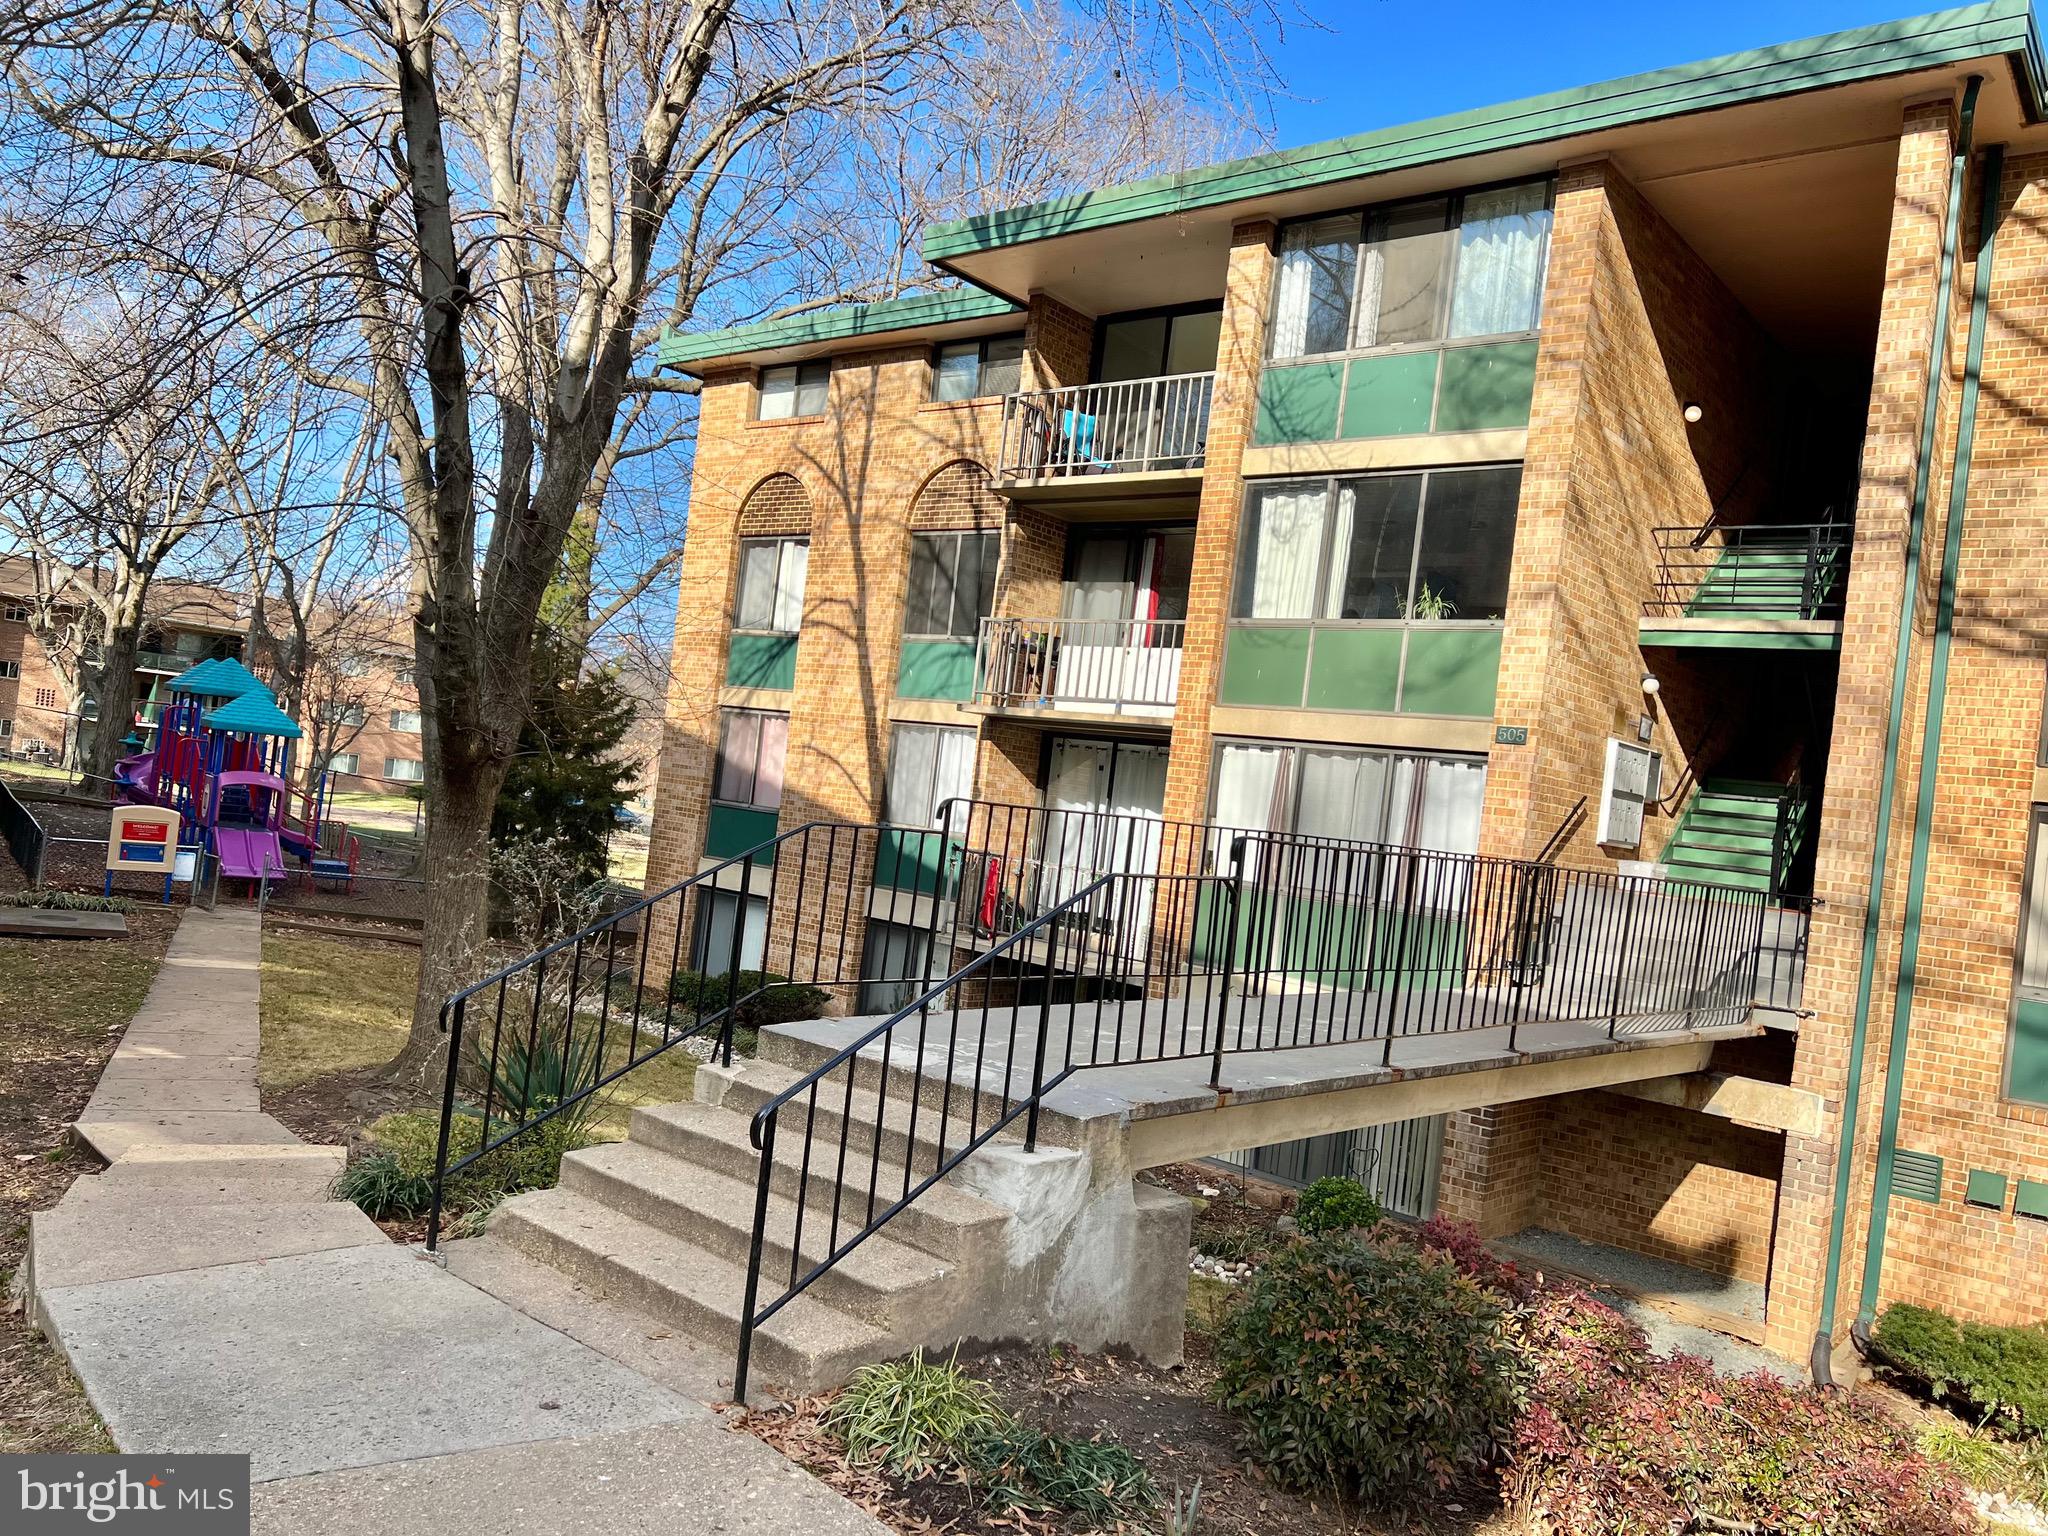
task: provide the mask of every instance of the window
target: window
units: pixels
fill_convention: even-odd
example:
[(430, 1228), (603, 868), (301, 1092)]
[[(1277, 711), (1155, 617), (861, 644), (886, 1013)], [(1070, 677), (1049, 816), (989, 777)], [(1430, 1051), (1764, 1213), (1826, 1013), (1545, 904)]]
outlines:
[(56, 695), (54, 689), (40, 688), (34, 692), (34, 707), (41, 709), (54, 709), (56, 705)]
[(0, 660), (0, 680), (19, 679), (21, 670), (21, 663), (17, 660)]
[(30, 620), (30, 611), (26, 606), (17, 604), (8, 604), (0, 607), (0, 621), (27, 624)]
[(11, 739), (14, 733), (14, 721), (10, 718), (0, 718), (0, 740)]
[(330, 717), (334, 722), (342, 726), (359, 727), (365, 725), (367, 718), (366, 708), (361, 702), (341, 705)]
[(758, 419), (766, 421), (821, 415), (826, 409), (830, 368), (829, 360), (767, 368), (760, 374)]
[(734, 627), (743, 630), (794, 634), (800, 627), (809, 548), (807, 539), (742, 539), (741, 543), (738, 606)]
[(1215, 367), (1220, 338), (1221, 303), (1187, 310), (1108, 317), (1098, 326), (1094, 378), (1096, 382), (1114, 382), (1212, 371)]
[(893, 727), (884, 819), (893, 824), (906, 827), (939, 827), (938, 808), (948, 800), (966, 800), (972, 796), (977, 733), (974, 729), (898, 723)]
[(2005, 1091), (2007, 1098), (2048, 1105), (2048, 835), (2048, 807), (2036, 806), (2033, 811), (2015, 957), (2015, 990), (2008, 1048)]
[(785, 714), (745, 710), (726, 710), (722, 711), (720, 740), (715, 767), (712, 799), (717, 802), (766, 810), (780, 808), (790, 718)]
[(364, 677), (370, 672), (372, 663), (369, 657), (356, 653), (338, 655), (333, 662), (333, 670), (341, 677), (353, 679)]
[(402, 758), (386, 758), (384, 777), (390, 780), (408, 782), (420, 782), (424, 779), (423, 763), (418, 760)]
[(868, 923), (861, 974), (866, 980), (860, 990), (858, 1007), (863, 1014), (893, 1014), (907, 1007), (941, 978), (928, 973), (929, 937), (926, 931), (906, 925), (876, 920)]
[(912, 535), (904, 634), (907, 639), (975, 638), (979, 620), (992, 612), (1000, 535), (993, 531)]
[(1024, 339), (1020, 334), (944, 344), (936, 349), (933, 367), (932, 400), (953, 401), (1013, 394), (1020, 389)]
[(393, 732), (418, 733), (421, 728), (421, 716), (418, 710), (393, 710), (389, 716), (389, 727)]
[(1282, 230), (1269, 348), (1275, 361), (1336, 352), (1526, 333), (1537, 327), (1551, 221), (1551, 182), (1541, 179), (1304, 221)]
[(1234, 612), (1241, 619), (1387, 621), (1455, 620), (1498, 622), (1504, 617), (1521, 474), (1519, 466), (1268, 484), (1252, 489)]
[(332, 774), (347, 775), (358, 775), (360, 764), (359, 754), (351, 752), (334, 754), (329, 757), (325, 771)]
[(398, 668), (394, 673), (394, 684), (399, 687), (412, 688), (416, 686), (416, 670), (411, 664)]
[(705, 890), (700, 897), (691, 954), (691, 967), (704, 975), (725, 975), (731, 970), (735, 912), (744, 901), (740, 941), (739, 970), (763, 970), (766, 951), (768, 904), (765, 897), (749, 895), (743, 898), (737, 891)]

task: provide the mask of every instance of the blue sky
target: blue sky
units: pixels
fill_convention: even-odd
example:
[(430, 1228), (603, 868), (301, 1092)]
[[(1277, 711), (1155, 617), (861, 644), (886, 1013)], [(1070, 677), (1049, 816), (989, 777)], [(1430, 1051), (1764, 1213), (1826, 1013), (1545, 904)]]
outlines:
[(1275, 147), (1292, 146), (1647, 70), (1945, 8), (1932, 0), (1723, 0), (1689, 4), (1651, 0), (1303, 0), (1301, 6), (1328, 30), (1292, 28), (1273, 51), (1278, 74), (1300, 99), (1275, 101)]

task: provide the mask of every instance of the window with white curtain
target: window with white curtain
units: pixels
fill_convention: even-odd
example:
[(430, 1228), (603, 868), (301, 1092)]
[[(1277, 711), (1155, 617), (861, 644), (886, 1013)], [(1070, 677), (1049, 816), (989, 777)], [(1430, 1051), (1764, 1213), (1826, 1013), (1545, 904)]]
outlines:
[(1282, 228), (1275, 277), (1268, 355), (1276, 361), (1355, 350), (1407, 346), (1531, 332), (1537, 327), (1550, 233), (1552, 183), (1546, 178), (1301, 221)]
[(714, 770), (713, 801), (765, 810), (778, 810), (782, 797), (790, 718), (785, 714), (748, 710), (728, 709), (721, 712), (721, 734)]
[(1334, 480), (1256, 484), (1249, 495), (1234, 613), (1241, 620), (1425, 621), (1450, 619), (1496, 623), (1504, 619), (1521, 476), (1519, 465), (1364, 475)]
[(705, 890), (701, 893), (692, 945), (692, 968), (705, 975), (725, 975), (732, 969), (735, 915), (740, 915), (739, 950), (739, 970), (761, 970), (765, 962), (769, 904), (764, 896), (742, 896), (736, 891)]
[(808, 558), (808, 539), (801, 538), (743, 539), (740, 546), (740, 576), (735, 628), (744, 631), (795, 634), (800, 628)]
[(1416, 847), (1444, 853), (1474, 854), (1478, 848), (1485, 773), (1483, 760), (1408, 753), (1242, 741), (1219, 742), (1212, 791), (1212, 820), (1220, 827)]
[(937, 827), (939, 807), (949, 800), (963, 801), (971, 797), (977, 736), (974, 729), (898, 723), (892, 730), (885, 817), (891, 824), (908, 827)]

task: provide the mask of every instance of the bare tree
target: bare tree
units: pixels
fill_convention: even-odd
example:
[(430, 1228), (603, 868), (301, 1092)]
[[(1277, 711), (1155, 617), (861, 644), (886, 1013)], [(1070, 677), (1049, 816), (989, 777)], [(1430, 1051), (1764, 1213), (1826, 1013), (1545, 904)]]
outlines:
[[(219, 201), (246, 201), (271, 227), (265, 260), (341, 288), (356, 349), (347, 367), (326, 366), (318, 382), (361, 401), (377, 424), (407, 542), (426, 773), (428, 909), (412, 1035), (396, 1073), (421, 1074), (438, 1052), (439, 999), (472, 977), (484, 943), (490, 815), (526, 710), (535, 619), (632, 397), (690, 388), (637, 368), (663, 319), (689, 318), (714, 277), (784, 260), (812, 178), (833, 170), (851, 119), (907, 104), (957, 60), (973, 59), (988, 8), (971, 0), (512, 0), (247, 0), (219, 7), (122, 0), (33, 0), (6, 67), (15, 112), (108, 168), (143, 166)], [(1226, 0), (1196, 8), (1154, 0), (1102, 10), (1126, 57), (1146, 62), (1227, 56), (1231, 37), (1267, 0)]]

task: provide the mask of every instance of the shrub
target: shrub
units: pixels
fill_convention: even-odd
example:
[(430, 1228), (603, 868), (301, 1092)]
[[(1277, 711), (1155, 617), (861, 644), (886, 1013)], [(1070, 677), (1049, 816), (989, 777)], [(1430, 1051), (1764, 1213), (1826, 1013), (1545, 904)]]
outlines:
[(125, 914), (136, 910), (136, 902), (126, 898), (56, 889), (37, 889), (12, 893), (0, 898), (0, 906), (17, 908), (62, 911), (96, 912)]
[(1331, 1176), (1314, 1180), (1300, 1192), (1295, 1215), (1300, 1232), (1308, 1237), (1375, 1226), (1385, 1214), (1378, 1201), (1356, 1180)]
[(1082, 1516), (1093, 1529), (1121, 1521), (1157, 1504), (1160, 1495), (1144, 1467), (1129, 1451), (1113, 1442), (1054, 1435), (1014, 1421), (970, 1440), (964, 1448), (964, 1460), (996, 1515), (1066, 1512)]
[(1604, 1306), (1575, 1292), (1542, 1295), (1518, 1322), (1531, 1367), (1530, 1385), (1502, 1481), (1504, 1494), (1557, 1532), (1600, 1532), (1610, 1536), (1663, 1536), (1673, 1530), (1728, 1529), (1798, 1536), (1960, 1536), (1975, 1526), (1966, 1497), (1953, 1478), (1912, 1449), (1902, 1432), (1878, 1410), (1845, 1395), (1789, 1385), (1766, 1372), (1722, 1379), (1700, 1358), (1651, 1356), (1639, 1331)]
[(2048, 1507), (2048, 1438), (2017, 1446), (1973, 1431), (1950, 1417), (1931, 1418), (1918, 1434), (1917, 1445), (1922, 1454), (1954, 1471), (1959, 1478), (1973, 1487)]
[[(505, 1128), (521, 1123), (592, 1087), (600, 1071), (597, 1033), (588, 1029), (565, 1047), (552, 1031), (530, 1039), (513, 1027), (493, 1049), (480, 1037), (473, 1039), (468, 1090), (479, 1101), (487, 1097), (492, 1119), (506, 1122)], [(581, 1131), (600, 1107), (598, 1096), (587, 1093), (555, 1117)]]
[(1445, 1258), (1461, 1272), (1487, 1290), (1517, 1304), (1529, 1302), (1541, 1288), (1540, 1278), (1497, 1256), (1482, 1239), (1475, 1223), (1455, 1221), (1441, 1215), (1434, 1215), (1416, 1227), (1401, 1229), (1418, 1245)]
[(991, 1388), (960, 1371), (952, 1360), (942, 1365), (926, 1364), (920, 1351), (909, 1359), (863, 1366), (821, 1416), (820, 1423), (844, 1443), (850, 1459), (858, 1463), (877, 1462), (912, 1478), (931, 1468), (951, 1464), (968, 1439), (996, 1432), (1007, 1422)]
[(1216, 1346), (1219, 1402), (1240, 1416), (1251, 1450), (1291, 1487), (1353, 1492), (1372, 1505), (1397, 1505), (1426, 1497), (1483, 1468), (1507, 1431), (1514, 1405), (1516, 1360), (1503, 1335), (1503, 1314), (1496, 1302), (1445, 1262), (1394, 1239), (1336, 1237), (1286, 1246), (1275, 1253), (1222, 1323)]
[[(736, 1027), (754, 1031), (773, 1025), (818, 1017), (830, 1000), (826, 992), (809, 984), (793, 983), (778, 973), (742, 969), (738, 974), (738, 1003), (733, 1015)], [(670, 982), (670, 997), (702, 1017), (725, 1008), (734, 994), (731, 979), (727, 974), (706, 975), (681, 970)]]
[(1937, 1310), (1900, 1303), (1885, 1310), (1871, 1336), (1872, 1354), (1897, 1378), (1936, 1399), (1957, 1399), (1971, 1409), (1973, 1417), (2013, 1435), (2036, 1436), (2048, 1430), (2048, 1329), (1961, 1323)]
[[(369, 1127), (370, 1151), (347, 1166), (331, 1190), (335, 1197), (353, 1202), (374, 1219), (416, 1217), (431, 1208), (439, 1126), (437, 1117), (412, 1112), (386, 1115)], [(561, 1116), (540, 1125), (449, 1178), (444, 1195), (444, 1212), (487, 1206), (503, 1195), (556, 1184), (562, 1155), (588, 1143), (580, 1128)], [(480, 1144), (481, 1121), (473, 1115), (458, 1115), (451, 1126), (448, 1158), (451, 1164), (473, 1153)]]

